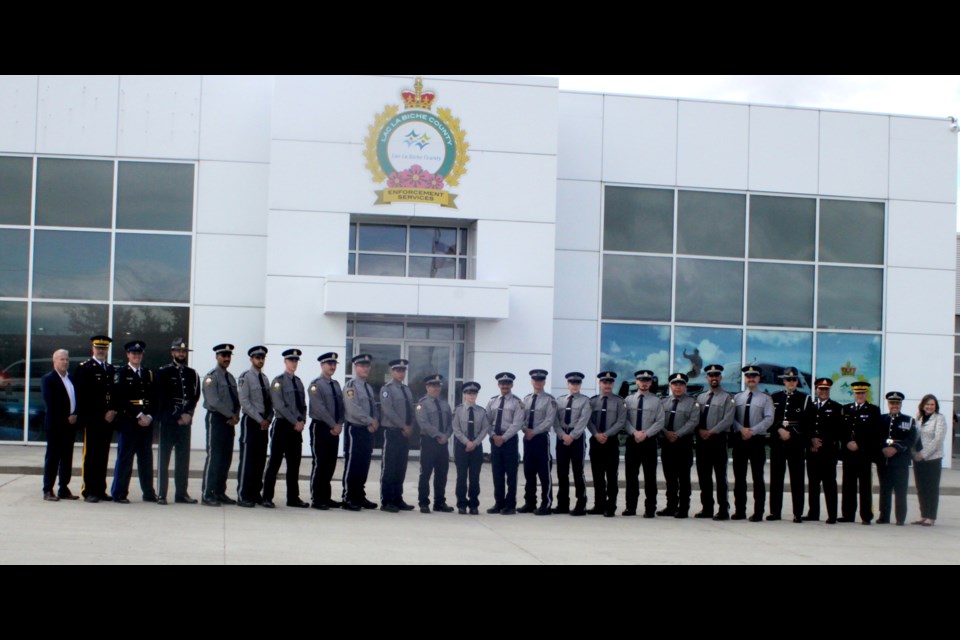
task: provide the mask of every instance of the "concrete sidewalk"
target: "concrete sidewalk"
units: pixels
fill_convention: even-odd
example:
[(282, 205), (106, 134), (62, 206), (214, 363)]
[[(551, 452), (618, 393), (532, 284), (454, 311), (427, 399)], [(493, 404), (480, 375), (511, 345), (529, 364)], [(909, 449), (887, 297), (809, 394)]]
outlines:
[[(485, 463), (481, 476), (481, 515), (361, 512), (285, 508), (283, 483), (278, 484), (277, 510), (171, 504), (165, 507), (139, 501), (139, 486), (134, 473), (129, 505), (75, 501), (43, 502), (39, 489), (44, 447), (0, 446), (0, 564), (104, 564), (157, 563), (245, 564), (250, 563), (315, 564), (890, 564), (960, 564), (960, 471), (944, 470), (939, 518), (935, 527), (876, 525), (775, 522), (714, 522), (709, 520), (635, 517), (503, 516), (483, 513), (492, 503), (491, 467)], [(419, 464), (411, 459), (404, 491), (406, 502), (415, 503)], [(366, 489), (371, 500), (378, 498), (380, 465), (373, 461)], [(301, 497), (309, 497), (309, 457), (302, 462)], [(202, 472), (205, 452), (193, 451), (191, 458), (192, 477)], [(455, 467), (451, 464), (446, 501), (454, 503)], [(910, 496), (908, 521), (919, 517), (916, 497)], [(200, 480), (191, 480), (191, 494), (199, 497)], [(692, 512), (699, 510), (699, 495), (694, 491)], [(334, 480), (334, 493), (340, 489), (340, 468)], [(79, 494), (79, 472), (70, 485)], [(235, 495), (236, 481), (230, 480), (227, 493)], [(624, 495), (621, 490), (618, 507), (623, 508)], [(522, 469), (518, 480), (523, 493)]]

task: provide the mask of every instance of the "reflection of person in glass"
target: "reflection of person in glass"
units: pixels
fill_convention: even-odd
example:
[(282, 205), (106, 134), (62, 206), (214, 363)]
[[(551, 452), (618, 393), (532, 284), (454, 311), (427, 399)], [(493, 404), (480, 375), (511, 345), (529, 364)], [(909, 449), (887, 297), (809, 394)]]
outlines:
[(815, 381), (817, 399), (814, 403), (809, 445), (807, 456), (807, 472), (809, 484), (809, 501), (807, 515), (802, 518), (809, 521), (818, 521), (820, 516), (820, 499), (821, 483), (827, 512), (826, 524), (835, 524), (837, 520), (837, 504), (838, 498), (836, 474), (837, 470), (838, 446), (843, 434), (842, 406), (830, 398), (830, 392), (833, 382), (831, 378), (820, 378)]
[(703, 361), (698, 348), (694, 348), (692, 353), (688, 354), (685, 349), (682, 354), (684, 358), (689, 360), (691, 364), (691, 368), (687, 375), (690, 378), (697, 378), (701, 373), (703, 365)]
[(923, 397), (919, 406), (918, 419), (919, 436), (916, 447), (914, 472), (922, 519), (913, 523), (925, 526), (933, 526), (937, 517), (940, 479), (942, 467), (943, 445), (946, 434), (946, 420), (940, 412), (938, 399), (933, 395), (929, 394)]
[(84, 430), (84, 443), (82, 469), (83, 483), (81, 493), (85, 501), (93, 503), (112, 500), (106, 492), (106, 479), (110, 447), (116, 413), (110, 406), (110, 390), (115, 373), (114, 367), (107, 360), (109, 347), (112, 341), (107, 335), (92, 336), (92, 357), (78, 366), (75, 375), (78, 395), (83, 399), (79, 409), (79, 421)]
[(841, 457), (843, 464), (841, 515), (838, 522), (854, 522), (859, 498), (859, 512), (863, 524), (870, 525), (873, 519), (872, 498), (872, 463), (882, 461), (880, 452), (885, 438), (885, 434), (880, 424), (880, 408), (870, 403), (866, 399), (870, 383), (865, 381), (857, 381), (851, 384), (854, 394), (854, 402), (843, 406), (844, 433)]
[(746, 519), (747, 480), (747, 468), (749, 463), (753, 484), (754, 512), (749, 518), (751, 522), (760, 522), (763, 518), (766, 494), (764, 473), (763, 469), (766, 461), (765, 434), (774, 422), (774, 406), (770, 396), (759, 389), (761, 370), (757, 365), (747, 365), (741, 369), (747, 388), (735, 396), (736, 411), (733, 423), (733, 431), (730, 441), (732, 447), (735, 482), (734, 493), (735, 511), (730, 519), (737, 520)]
[(877, 524), (889, 524), (891, 512), (893, 494), (896, 494), (896, 524), (900, 526), (905, 524), (907, 512), (907, 491), (912, 452), (917, 435), (917, 430), (913, 418), (900, 412), (905, 395), (897, 391), (891, 391), (885, 395), (888, 405), (888, 413), (881, 416), (881, 421), (886, 437), (882, 450), (883, 460), (878, 463), (878, 472), (880, 483), (880, 512)]

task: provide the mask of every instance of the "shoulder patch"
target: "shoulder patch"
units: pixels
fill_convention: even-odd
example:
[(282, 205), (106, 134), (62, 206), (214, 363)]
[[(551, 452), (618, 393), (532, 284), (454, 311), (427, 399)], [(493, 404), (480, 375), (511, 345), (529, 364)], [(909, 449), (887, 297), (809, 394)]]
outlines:
[(317, 386), (316, 384), (312, 384), (309, 388), (309, 391), (310, 393), (315, 395), (317, 391)]
[(384, 398), (388, 398), (389, 396), (389, 392), (385, 390), (382, 393), (382, 397)]
[(238, 380), (238, 387), (242, 387), (244, 385), (245, 381), (245, 378), (242, 374)]
[(204, 383), (205, 385), (209, 385), (213, 383), (214, 382), (214, 378), (209, 375), (205, 377)]
[(522, 411), (524, 411), (526, 410), (523, 401), (518, 399), (518, 402), (520, 407)]
[(281, 388), (281, 384), (279, 380), (273, 383), (273, 388), (278, 390)]
[(416, 406), (416, 410), (419, 411), (423, 410), (422, 409), (422, 405), (418, 403)]
[(346, 394), (348, 398), (354, 398), (356, 394), (355, 393), (354, 388), (350, 387), (346, 389)]

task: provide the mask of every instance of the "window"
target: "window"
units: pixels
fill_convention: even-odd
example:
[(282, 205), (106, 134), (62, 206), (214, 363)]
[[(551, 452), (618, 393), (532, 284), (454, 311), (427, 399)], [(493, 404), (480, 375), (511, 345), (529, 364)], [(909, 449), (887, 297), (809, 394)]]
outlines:
[(457, 279), (467, 279), (467, 232), (466, 228), (422, 226), (410, 226), (366, 223), (351, 223), (350, 228), (350, 248), (348, 268), (348, 274), (405, 277)]
[(666, 253), (671, 253), (673, 249), (673, 224), (674, 194), (673, 190), (659, 189), (648, 189), (607, 186), (605, 192), (603, 249), (609, 251), (620, 251)]
[(812, 199), (750, 195), (750, 249), (749, 254), (750, 258), (808, 261), (814, 261), (816, 217), (816, 200)]
[(744, 194), (680, 191), (678, 197), (678, 228), (677, 253), (743, 258), (744, 254), (744, 235), (746, 198)]
[(672, 262), (670, 258), (618, 255), (605, 255), (603, 261), (603, 317), (611, 319), (670, 321)]

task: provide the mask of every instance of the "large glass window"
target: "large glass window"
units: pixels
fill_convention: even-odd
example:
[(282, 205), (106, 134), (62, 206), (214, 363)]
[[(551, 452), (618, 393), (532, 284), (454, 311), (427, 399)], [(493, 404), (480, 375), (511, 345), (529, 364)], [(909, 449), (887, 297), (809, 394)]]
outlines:
[(812, 383), (812, 333), (796, 331), (778, 331), (748, 330), (747, 337), (746, 363), (758, 365), (761, 369), (761, 388), (770, 393), (781, 390), (782, 382), (779, 377), (787, 366), (799, 368), (801, 380), (799, 389), (807, 393), (811, 393)]
[(348, 274), (400, 277), (467, 279), (467, 230), (463, 228), (356, 223), (351, 223), (348, 262)]
[(114, 299), (128, 301), (188, 302), (190, 294), (191, 250), (191, 237), (184, 235), (161, 235), (118, 233), (116, 237), (116, 257), (114, 281)]
[(819, 260), (823, 262), (839, 262), (843, 263), (882, 264), (884, 255), (884, 204), (877, 202), (845, 201), (841, 200), (821, 200), (820, 207)]
[(818, 328), (843, 329), (880, 330), (882, 319), (882, 294), (883, 274), (882, 269), (853, 268), (821, 266), (819, 273), (818, 306)]
[(97, 232), (44, 230), (35, 231), (33, 271), (33, 293), (35, 297), (50, 298), (96, 300), (107, 300), (109, 296), (110, 246), (110, 234)]
[(674, 194), (673, 190), (663, 189), (650, 189), (608, 186), (605, 190), (604, 219), (604, 236), (603, 249), (610, 251), (620, 251), (666, 253), (671, 253), (673, 249), (673, 226)]
[(813, 317), (814, 266), (750, 262), (748, 277), (748, 324), (756, 325), (812, 327)]
[(0, 229), (0, 296), (7, 297), (23, 297), (27, 296), (29, 265), (29, 240), (30, 232), (26, 229)]
[(37, 173), (36, 225), (49, 226), (86, 227), (108, 228), (112, 226), (114, 161), (39, 158)]
[(4, 156), (0, 160), (0, 224), (17, 225), (29, 225), (32, 190), (33, 158)]
[(816, 214), (816, 199), (750, 195), (750, 249), (749, 254), (751, 258), (811, 261), (815, 259)]
[(0, 301), (0, 440), (11, 441), (23, 441), (23, 434), (25, 407), (26, 365), (27, 302)]
[(662, 258), (641, 256), (605, 255), (603, 263), (603, 317), (610, 319), (641, 320), (669, 320), (671, 314), (672, 262), (671, 258)]
[(677, 250), (678, 254), (690, 254), (731, 257), (744, 257), (744, 236), (746, 196), (742, 194), (684, 191), (678, 193), (678, 229)]
[[(143, 340), (147, 345), (143, 361), (145, 367), (155, 369), (171, 360), (170, 345), (174, 339), (180, 337), (189, 342), (189, 307), (180, 307), (115, 305), (113, 322), (114, 330), (113, 339), (121, 348), (115, 349), (124, 364), (127, 360), (121, 346), (133, 340)], [(207, 369), (214, 367), (215, 359), (212, 353), (202, 355), (196, 368), (201, 371), (205, 370), (204, 358), (208, 358), (210, 365)]]
[(118, 168), (117, 209), (117, 228), (124, 228), (175, 231), (191, 231), (193, 226), (194, 165), (188, 164), (145, 162), (120, 162)]
[(728, 324), (741, 324), (743, 316), (743, 262), (736, 261), (702, 260), (679, 258), (677, 263), (676, 310), (676, 322), (698, 322)]
[(835, 382), (831, 390), (831, 398), (841, 404), (853, 402), (851, 383), (858, 381), (867, 381), (872, 385), (868, 393), (868, 401), (879, 405), (879, 399), (881, 364), (881, 335), (820, 332), (817, 336), (817, 377), (829, 377)]
[(721, 386), (732, 393), (740, 390), (742, 339), (742, 330), (679, 326), (675, 328), (673, 371), (686, 373), (689, 377), (688, 392), (693, 393), (708, 388), (707, 378), (703, 371), (704, 367), (713, 364), (718, 364), (724, 367)]
[(635, 383), (634, 374), (638, 369), (650, 369), (657, 376), (659, 384), (664, 385), (670, 372), (670, 325), (648, 325), (609, 323), (603, 323), (601, 330), (601, 349), (599, 371), (613, 370), (618, 374), (615, 392), (621, 391), (625, 387)]

